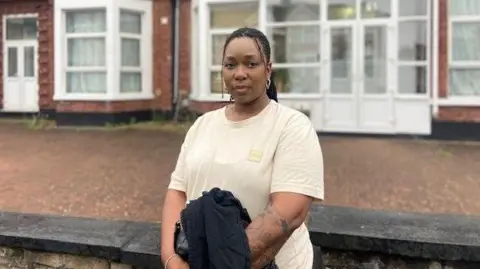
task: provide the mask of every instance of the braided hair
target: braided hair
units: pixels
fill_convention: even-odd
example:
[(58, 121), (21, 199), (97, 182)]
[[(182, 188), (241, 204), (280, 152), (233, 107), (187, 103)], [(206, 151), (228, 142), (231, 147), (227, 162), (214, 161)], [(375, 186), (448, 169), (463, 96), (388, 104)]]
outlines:
[[(262, 56), (263, 61), (265, 66), (270, 62), (271, 56), (271, 50), (270, 43), (268, 39), (260, 30), (254, 28), (244, 27), (236, 30), (230, 34), (226, 40), (223, 50), (223, 57), (225, 56), (225, 52), (226, 48), (231, 41), (236, 38), (240, 38), (245, 37), (253, 39), (259, 50)], [(278, 102), (277, 93), (276, 87), (274, 81), (274, 74), (272, 70), (269, 84), (266, 92), (269, 99), (273, 100)]]

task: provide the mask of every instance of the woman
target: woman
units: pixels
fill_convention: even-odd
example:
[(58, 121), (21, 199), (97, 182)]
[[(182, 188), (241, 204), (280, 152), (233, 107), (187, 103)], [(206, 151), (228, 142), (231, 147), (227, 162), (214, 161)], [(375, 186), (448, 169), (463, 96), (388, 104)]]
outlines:
[(323, 200), (324, 191), (323, 182), (323, 157), (316, 132), (308, 118), (304, 114), (277, 103), (275, 85), (271, 79), (272, 69), (270, 44), (265, 35), (256, 29), (248, 28), (240, 28), (232, 33), (226, 41), (224, 48), (222, 74), (225, 88), (230, 94), (233, 102), (225, 107), (207, 113), (197, 119), (186, 135), (165, 199), (162, 220), (162, 260), (168, 269), (181, 268), (188, 268), (187, 264), (174, 254), (173, 242), (174, 226), (187, 200), (195, 199), (201, 196), (203, 192), (215, 187), (232, 192), (248, 211), (253, 220), (246, 230), (252, 257), (253, 269), (261, 268), (274, 258), (276, 263), (280, 269), (311, 269), (313, 262), (313, 249), (305, 222), (312, 201)]

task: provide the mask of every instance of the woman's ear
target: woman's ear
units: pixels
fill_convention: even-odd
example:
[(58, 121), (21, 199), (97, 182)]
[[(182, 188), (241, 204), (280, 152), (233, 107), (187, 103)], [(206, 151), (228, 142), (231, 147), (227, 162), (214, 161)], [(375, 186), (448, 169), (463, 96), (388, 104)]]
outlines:
[(269, 62), (266, 67), (266, 71), (267, 79), (270, 79), (271, 78), (272, 70), (272, 64), (273, 63)]

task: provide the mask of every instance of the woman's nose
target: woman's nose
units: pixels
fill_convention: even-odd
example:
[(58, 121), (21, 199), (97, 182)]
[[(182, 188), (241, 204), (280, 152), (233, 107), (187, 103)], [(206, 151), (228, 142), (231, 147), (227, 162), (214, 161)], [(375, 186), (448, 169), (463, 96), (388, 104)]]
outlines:
[(247, 71), (245, 67), (241, 66), (240, 66), (235, 70), (234, 77), (236, 79), (245, 79), (247, 76)]

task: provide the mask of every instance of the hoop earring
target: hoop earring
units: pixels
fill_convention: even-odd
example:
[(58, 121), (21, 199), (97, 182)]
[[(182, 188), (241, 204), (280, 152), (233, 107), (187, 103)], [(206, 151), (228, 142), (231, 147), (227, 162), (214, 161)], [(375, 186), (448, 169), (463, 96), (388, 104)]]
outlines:
[(223, 83), (222, 92), (222, 100), (224, 97), (224, 93), (226, 89), (226, 85), (224, 81)]
[(269, 78), (267, 81), (266, 87), (267, 91), (270, 86), (271, 82), (271, 81)]

